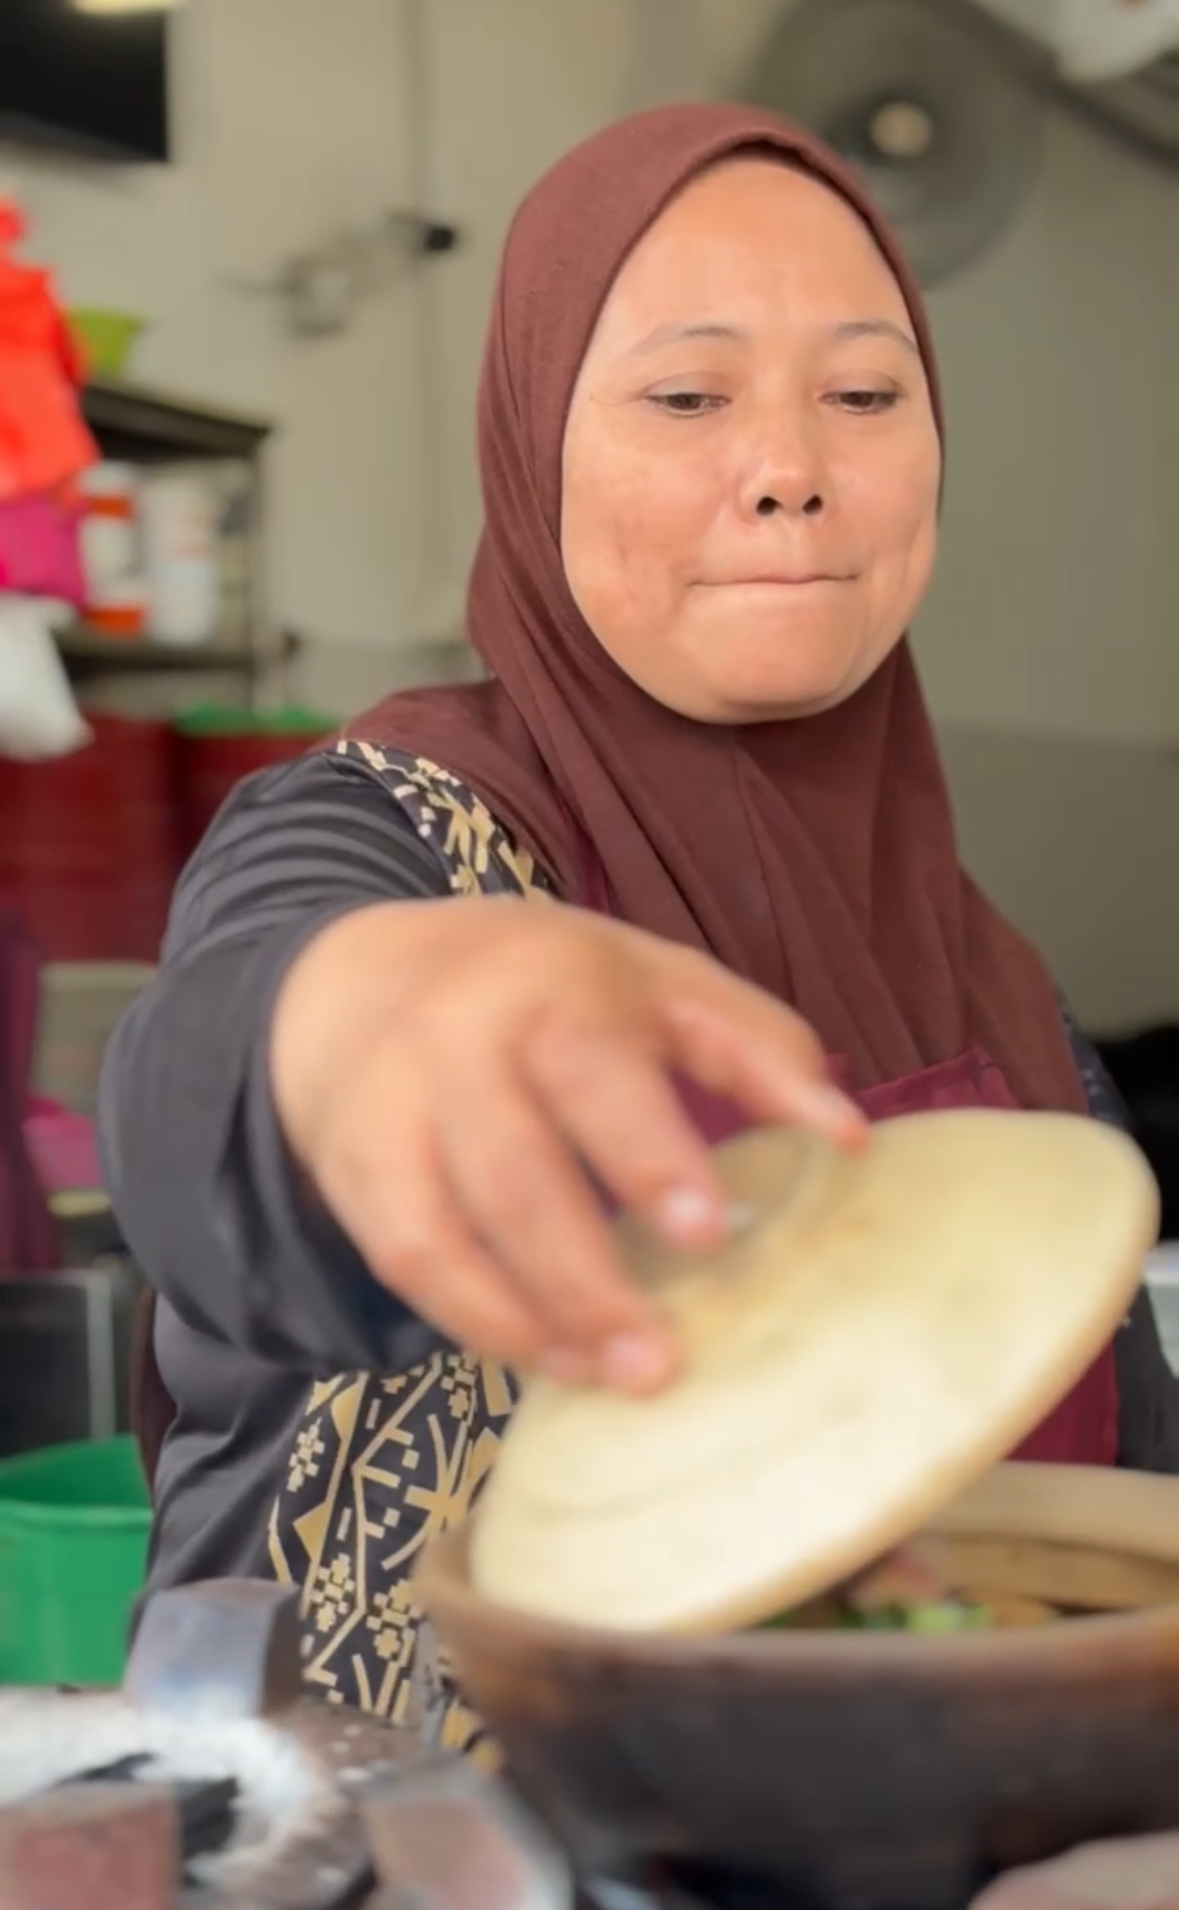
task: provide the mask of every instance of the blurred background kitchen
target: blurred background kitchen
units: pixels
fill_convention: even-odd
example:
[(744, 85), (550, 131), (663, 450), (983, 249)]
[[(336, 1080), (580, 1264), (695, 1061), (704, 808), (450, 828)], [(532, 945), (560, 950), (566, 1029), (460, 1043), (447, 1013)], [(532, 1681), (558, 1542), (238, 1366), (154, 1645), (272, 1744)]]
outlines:
[[(109, 1443), (128, 1423), (136, 1282), (97, 1184), (90, 1125), (98, 1060), (111, 1021), (151, 972), (178, 863), (232, 782), (392, 687), (471, 673), (462, 635), (464, 580), (479, 521), (471, 419), (483, 327), (504, 226), (524, 189), (565, 147), (625, 111), (681, 96), (752, 98), (804, 119), (868, 169), (928, 288), (949, 399), (949, 480), (940, 573), (916, 637), (972, 869), (1047, 954), (1085, 1027), (1103, 1039), (1165, 1186), (1168, 1235), (1179, 1228), (1179, 792), (1179, 0), (326, 0), (0, 0), (0, 1275), (0, 1526), (58, 1497), (65, 1545), (90, 1500), (126, 1525), (133, 1571), (146, 1520), (128, 1446)], [(0, 1572), (0, 1678), (33, 1672), (14, 1614), (41, 1591)], [(29, 1573), (75, 1570), (45, 1537)], [(46, 1450), (82, 1438), (67, 1473), (46, 1471)], [(1164, 1314), (1170, 1261), (1156, 1268)]]

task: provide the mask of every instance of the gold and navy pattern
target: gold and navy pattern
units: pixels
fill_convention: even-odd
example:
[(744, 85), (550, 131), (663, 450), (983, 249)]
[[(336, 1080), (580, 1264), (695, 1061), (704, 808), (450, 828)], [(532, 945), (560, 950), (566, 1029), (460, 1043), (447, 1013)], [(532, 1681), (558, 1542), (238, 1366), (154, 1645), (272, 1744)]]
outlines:
[(550, 895), (551, 888), (529, 853), (517, 847), (478, 797), (451, 773), (423, 758), (412, 758), (367, 744), (343, 741), (336, 750), (367, 769), (381, 781), (414, 822), (419, 836), (434, 845), (446, 866), (452, 891), (459, 895), (513, 893), (528, 897)]
[[(457, 1687), (442, 1652), (413, 1597), (412, 1576), (420, 1552), (436, 1536), (463, 1519), (491, 1469), (514, 1404), (514, 1385), (504, 1369), (446, 1346), (416, 1367), (394, 1375), (346, 1374), (316, 1385), (310, 1393), (270, 1519), (268, 1554), (276, 1579), (299, 1587), (304, 1680), (319, 1695), (413, 1728), (435, 1745), (491, 1760), (495, 1753)], [(543, 897), (553, 892), (529, 855), (515, 846), (477, 797), (453, 776), (427, 761), (353, 742), (338, 748), (380, 781), (445, 863), (454, 894)]]

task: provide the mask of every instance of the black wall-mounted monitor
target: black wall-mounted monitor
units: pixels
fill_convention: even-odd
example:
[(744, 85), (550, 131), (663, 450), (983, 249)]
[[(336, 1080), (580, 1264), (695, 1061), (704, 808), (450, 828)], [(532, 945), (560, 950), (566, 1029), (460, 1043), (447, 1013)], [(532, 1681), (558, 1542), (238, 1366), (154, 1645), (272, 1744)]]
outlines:
[(86, 12), (69, 0), (0, 0), (0, 139), (112, 160), (161, 162), (170, 158), (168, 71), (169, 22), (166, 8), (124, 12)]

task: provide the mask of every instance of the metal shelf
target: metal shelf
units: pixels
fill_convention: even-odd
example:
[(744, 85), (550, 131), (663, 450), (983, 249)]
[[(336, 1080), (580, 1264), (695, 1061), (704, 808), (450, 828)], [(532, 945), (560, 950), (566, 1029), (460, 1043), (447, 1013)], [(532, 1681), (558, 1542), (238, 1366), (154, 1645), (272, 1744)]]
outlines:
[(202, 675), (232, 675), (243, 684), (249, 701), (257, 697), (265, 672), (292, 659), (297, 642), (284, 634), (277, 642), (267, 623), (263, 572), (264, 498), (263, 450), (275, 427), (267, 420), (132, 383), (96, 378), (81, 393), (81, 409), (104, 457), (149, 467), (162, 462), (218, 461), (243, 467), (248, 476), (244, 493), (249, 553), (248, 626), (239, 636), (188, 648), (164, 644), (150, 638), (118, 639), (80, 624), (59, 634), (58, 646), (71, 678), (96, 685), (100, 679), (126, 680), (137, 677), (181, 678)]
[(85, 420), (110, 455), (177, 458), (190, 457), (253, 460), (274, 428), (268, 421), (169, 395), (150, 388), (112, 380), (94, 380), (85, 387), (80, 399)]
[(194, 674), (216, 672), (252, 675), (265, 666), (265, 661), (240, 645), (216, 640), (201, 645), (183, 646), (163, 644), (149, 637), (117, 639), (79, 624), (57, 633), (57, 644), (71, 675), (118, 674), (158, 671)]

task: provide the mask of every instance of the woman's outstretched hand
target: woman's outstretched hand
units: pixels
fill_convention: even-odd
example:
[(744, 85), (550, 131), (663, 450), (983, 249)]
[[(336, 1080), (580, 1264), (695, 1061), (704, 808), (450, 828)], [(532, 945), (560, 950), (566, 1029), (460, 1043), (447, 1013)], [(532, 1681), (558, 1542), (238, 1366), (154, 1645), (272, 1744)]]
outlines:
[(504, 900), (474, 899), (374, 906), (348, 916), (315, 937), (293, 965), (278, 999), (272, 1030), (272, 1078), (279, 1117), (300, 1167), (381, 1282), (452, 1340), (481, 1356), (575, 1380), (598, 1379), (632, 1392), (658, 1387), (675, 1372), (676, 1352), (662, 1318), (620, 1266), (592, 1180), (674, 1243), (703, 1246), (724, 1239), (727, 1215), (709, 1150), (683, 1111), (670, 1077), (675, 1072), (735, 1101), (756, 1121), (802, 1124), (854, 1148), (867, 1131), (857, 1110), (830, 1083), (818, 1038), (794, 1012), (699, 954), (573, 908)]

